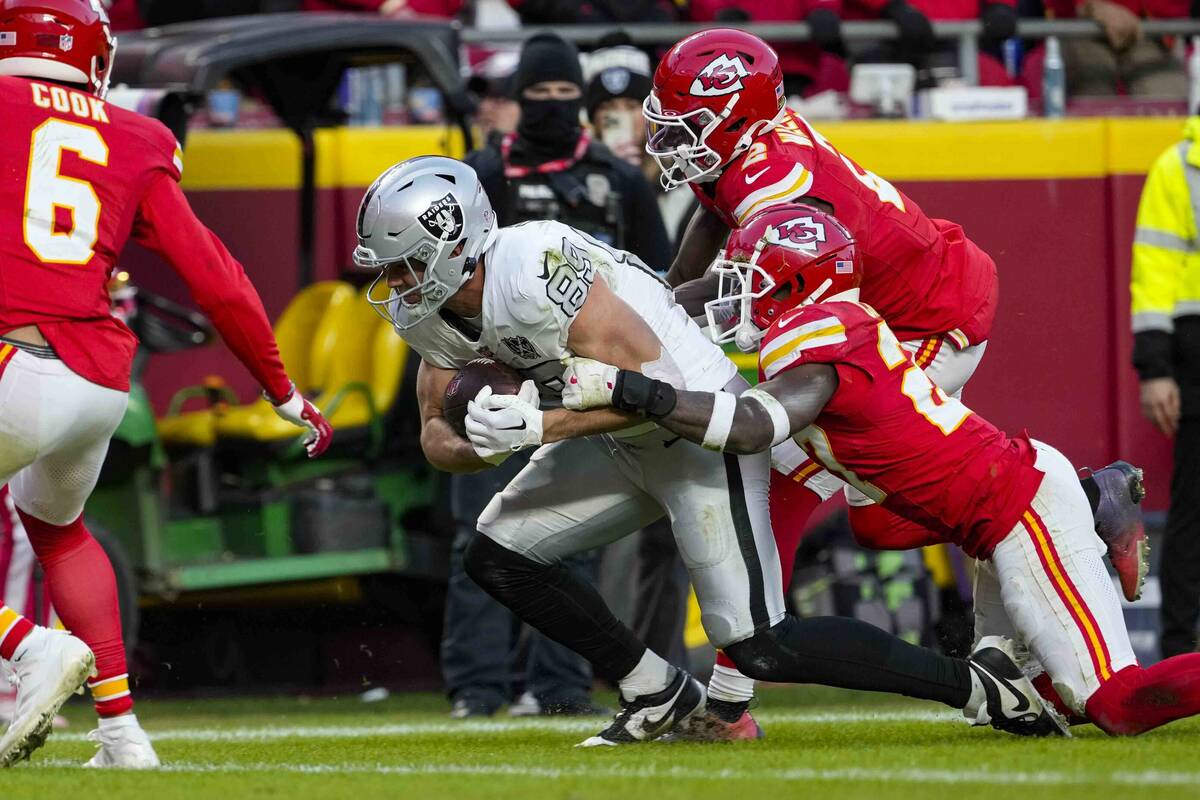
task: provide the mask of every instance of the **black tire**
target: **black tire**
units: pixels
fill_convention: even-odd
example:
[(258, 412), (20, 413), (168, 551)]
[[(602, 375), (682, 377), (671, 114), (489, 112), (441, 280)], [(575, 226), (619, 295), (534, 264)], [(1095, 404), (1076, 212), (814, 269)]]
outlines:
[(87, 522), (88, 529), (104, 550), (112, 566), (116, 580), (124, 643), (127, 657), (131, 657), (138, 640), (140, 619), (138, 583), (136, 575), (120, 541), (106, 530), (91, 522)]

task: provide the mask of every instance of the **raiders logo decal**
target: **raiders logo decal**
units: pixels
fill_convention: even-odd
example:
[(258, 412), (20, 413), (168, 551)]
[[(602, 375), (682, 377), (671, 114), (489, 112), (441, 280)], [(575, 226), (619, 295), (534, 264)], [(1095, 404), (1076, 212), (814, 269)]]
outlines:
[(613, 67), (603, 70), (600, 74), (600, 80), (602, 85), (607, 92), (613, 95), (621, 95), (628, 88), (631, 78), (630, 70), (623, 67)]
[(416, 219), (432, 235), (443, 241), (453, 241), (461, 235), (463, 228), (463, 213), (461, 207), (451, 193), (447, 193), (443, 198), (431, 204), (429, 208)]
[(690, 88), (690, 95), (706, 97), (728, 95), (743, 89), (742, 78), (750, 74), (740, 56), (730, 56), (722, 54), (707, 64), (695, 78)]
[(815, 222), (811, 216), (806, 216), (793, 219), (768, 229), (766, 239), (769, 244), (773, 244), (814, 255), (817, 251), (817, 245), (826, 241), (825, 227), (823, 223)]

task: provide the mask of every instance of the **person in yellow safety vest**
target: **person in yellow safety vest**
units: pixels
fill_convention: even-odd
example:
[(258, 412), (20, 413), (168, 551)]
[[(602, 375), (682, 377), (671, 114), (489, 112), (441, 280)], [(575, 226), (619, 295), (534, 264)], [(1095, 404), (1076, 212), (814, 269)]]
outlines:
[(1160, 576), (1162, 595), (1160, 647), (1164, 658), (1197, 649), (1196, 625), (1200, 611), (1200, 232), (1200, 116), (1192, 116), (1185, 126), (1184, 139), (1165, 150), (1150, 169), (1140, 200), (1133, 249), (1131, 285), (1134, 364), (1139, 374), (1142, 412), (1164, 435), (1174, 438), (1174, 469)]

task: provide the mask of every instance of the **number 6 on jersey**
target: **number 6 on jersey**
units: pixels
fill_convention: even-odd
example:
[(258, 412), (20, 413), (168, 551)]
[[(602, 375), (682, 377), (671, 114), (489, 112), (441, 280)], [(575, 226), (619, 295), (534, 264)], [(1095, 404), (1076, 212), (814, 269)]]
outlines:
[[(81, 265), (91, 260), (98, 237), (101, 203), (91, 184), (86, 181), (61, 175), (61, 168), (64, 151), (74, 152), (80, 159), (102, 166), (108, 165), (109, 148), (95, 127), (51, 118), (36, 128), (31, 137), (30, 154), (26, 184), (23, 232), (25, 243), (42, 263)], [(61, 223), (63, 214), (67, 217), (66, 224)]]

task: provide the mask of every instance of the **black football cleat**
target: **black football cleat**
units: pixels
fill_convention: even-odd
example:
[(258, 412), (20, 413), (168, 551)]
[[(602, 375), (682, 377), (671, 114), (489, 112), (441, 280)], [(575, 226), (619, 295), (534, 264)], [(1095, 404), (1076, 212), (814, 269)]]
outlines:
[(1118, 575), (1125, 598), (1131, 602), (1140, 597), (1145, 578), (1149, 569), (1150, 544), (1146, 536), (1139, 505), (1145, 496), (1142, 470), (1124, 461), (1117, 461), (1091, 474), (1100, 492), (1099, 504), (1095, 514), (1095, 530), (1107, 547), (1107, 555)]
[(1070, 736), (1066, 721), (1040, 695), (1015, 662), (1009, 640), (998, 636), (982, 637), (977, 649), (967, 658), (968, 665), (983, 687), (986, 700), (975, 708), (969, 703), (963, 714), (975, 725), (989, 724), (996, 729), (1023, 736)]
[(614, 746), (648, 741), (664, 735), (686, 722), (691, 716), (704, 710), (706, 697), (704, 687), (694, 678), (682, 670), (678, 670), (666, 689), (654, 694), (640, 695), (631, 700), (620, 699), (621, 709), (607, 728), (577, 745), (583, 747)]

